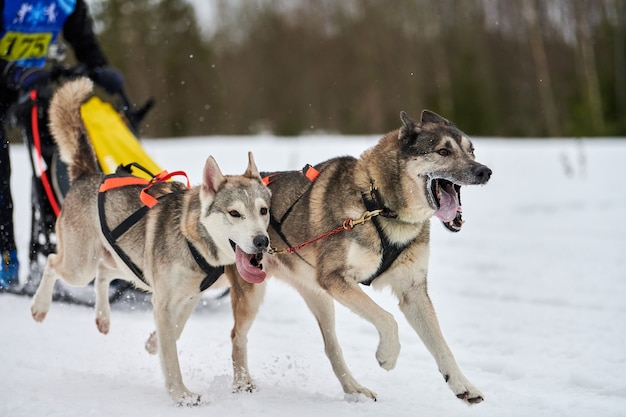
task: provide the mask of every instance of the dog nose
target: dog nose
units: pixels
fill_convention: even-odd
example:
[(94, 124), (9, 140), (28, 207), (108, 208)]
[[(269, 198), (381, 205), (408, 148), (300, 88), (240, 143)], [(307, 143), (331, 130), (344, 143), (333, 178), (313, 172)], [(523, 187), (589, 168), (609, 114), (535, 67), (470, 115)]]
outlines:
[(258, 235), (254, 237), (253, 242), (254, 247), (256, 248), (258, 252), (266, 251), (269, 245), (269, 239), (267, 236), (263, 235)]
[(478, 179), (479, 183), (479, 184), (483, 184), (487, 182), (490, 178), (492, 174), (492, 170), (486, 166), (482, 165), (480, 165), (474, 169), (474, 174), (477, 179)]

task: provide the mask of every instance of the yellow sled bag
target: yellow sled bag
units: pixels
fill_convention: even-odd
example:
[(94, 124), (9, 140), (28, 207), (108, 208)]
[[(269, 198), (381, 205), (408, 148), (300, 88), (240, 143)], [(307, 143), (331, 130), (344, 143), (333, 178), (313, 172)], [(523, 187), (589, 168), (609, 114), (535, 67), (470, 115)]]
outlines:
[[(110, 103), (103, 101), (98, 96), (93, 96), (81, 106), (82, 118), (95, 151), (99, 165), (105, 174), (114, 173), (119, 165), (124, 165), (135, 162), (141, 165), (151, 172), (156, 173), (163, 171), (144, 150), (135, 135), (129, 128), (119, 114)], [(151, 180), (150, 175), (138, 170), (132, 174)]]

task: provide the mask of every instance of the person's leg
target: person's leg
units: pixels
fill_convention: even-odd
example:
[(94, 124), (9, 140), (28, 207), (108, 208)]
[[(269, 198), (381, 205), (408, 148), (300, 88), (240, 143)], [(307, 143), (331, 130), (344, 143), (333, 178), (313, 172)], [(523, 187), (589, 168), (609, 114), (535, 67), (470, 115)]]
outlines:
[(4, 131), (4, 125), (6, 113), (4, 106), (0, 106), (0, 254), (1, 258), (0, 281), (0, 290), (6, 289), (19, 283), (19, 266), (15, 241), (13, 222), (13, 204), (11, 192), (10, 181), (11, 171), (8, 140)]

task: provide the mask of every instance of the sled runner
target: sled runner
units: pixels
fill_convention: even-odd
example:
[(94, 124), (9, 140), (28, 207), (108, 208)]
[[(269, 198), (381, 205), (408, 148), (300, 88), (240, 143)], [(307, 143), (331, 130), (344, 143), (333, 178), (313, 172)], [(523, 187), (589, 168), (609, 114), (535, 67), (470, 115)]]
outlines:
[[(48, 254), (56, 252), (56, 238), (54, 228), (64, 197), (69, 188), (69, 181), (65, 164), (60, 160), (56, 146), (48, 129), (48, 105), (55, 89), (63, 81), (85, 74), (84, 67), (67, 68), (54, 65), (50, 82), (46, 85), (23, 94), (18, 102), (11, 110), (11, 122), (19, 130), (28, 149), (33, 175), (31, 182), (31, 224), (28, 279), (21, 289), (22, 294), (33, 295), (41, 278)], [(81, 112), (82, 118), (96, 152), (98, 163), (104, 173), (112, 173), (120, 165), (125, 165), (136, 162), (154, 172), (162, 171), (142, 147), (137, 137), (138, 126), (153, 104), (152, 98), (136, 110), (132, 108), (126, 93), (122, 92), (115, 99), (120, 103), (116, 106), (94, 95), (82, 105)], [(93, 291), (80, 291), (73, 288), (58, 286), (55, 290), (55, 299), (86, 304), (94, 304)], [(113, 286), (111, 301), (115, 301), (121, 298), (137, 298), (138, 292), (128, 291), (131, 287), (124, 284)]]

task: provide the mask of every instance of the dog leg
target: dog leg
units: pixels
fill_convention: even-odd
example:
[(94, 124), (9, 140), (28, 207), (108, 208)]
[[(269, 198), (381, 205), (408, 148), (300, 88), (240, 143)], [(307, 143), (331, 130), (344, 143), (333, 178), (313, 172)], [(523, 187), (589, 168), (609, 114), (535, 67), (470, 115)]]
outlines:
[(380, 366), (386, 370), (390, 370), (394, 368), (400, 351), (400, 344), (398, 334), (398, 327), (393, 315), (383, 309), (377, 304), (366, 294), (361, 289), (354, 281), (349, 282), (341, 277), (334, 277), (326, 279), (322, 278), (318, 280), (324, 289), (325, 288), (332, 297), (375, 326), (379, 334), (379, 344), (377, 349), (376, 356)]
[(89, 233), (79, 236), (61, 233), (62, 216), (57, 223), (58, 237), (57, 253), (48, 255), (46, 266), (31, 306), (31, 312), (34, 319), (39, 322), (44, 320), (51, 304), (55, 283), (59, 277), (72, 286), (86, 286), (92, 281), (97, 267), (98, 257), (93, 250), (93, 243), (85, 240)]
[(166, 384), (166, 388), (172, 399), (180, 406), (195, 406), (201, 404), (201, 398), (199, 394), (193, 393), (187, 389), (182, 380), (176, 342), (177, 333), (175, 317), (173, 313), (176, 309), (176, 305), (183, 300), (175, 300), (170, 298), (171, 294), (165, 292), (164, 296), (160, 296), (160, 292), (155, 288), (155, 292), (153, 296), (153, 304), (156, 327), (156, 333), (158, 348)]
[(236, 392), (252, 392), (257, 390), (249, 371), (247, 360), (247, 335), (254, 321), (265, 294), (265, 284), (251, 284), (244, 281), (238, 274), (234, 267), (228, 266), (225, 271), (231, 284), (230, 289), (231, 301), (234, 318), (234, 325), (231, 333), (233, 370), (234, 374), (233, 389)]
[(110, 327), (110, 317), (111, 313), (109, 299), (109, 286), (111, 281), (116, 278), (119, 272), (110, 269), (101, 263), (98, 267), (94, 284), (96, 297), (96, 302), (95, 306), (96, 314), (96, 324), (99, 331), (103, 334), (108, 334)]
[(395, 294), (399, 297), (399, 306), (410, 324), (416, 331), (427, 348), (434, 357), (438, 367), (449, 387), (458, 398), (471, 405), (483, 401), (483, 394), (473, 385), (468, 381), (459, 368), (450, 349), (447, 344), (442, 334), (433, 305), (427, 293), (425, 280), (422, 285), (416, 285)]
[[(180, 338), (185, 325), (198, 303), (200, 299), (199, 295), (190, 299), (189, 302), (183, 303), (179, 306), (179, 310), (177, 314), (176, 326), (177, 332), (176, 341)], [(156, 331), (153, 331), (149, 336), (145, 344), (145, 349), (149, 354), (154, 355), (158, 353), (158, 339)]]
[(57, 274), (53, 266), (58, 256), (57, 254), (50, 254), (47, 259), (47, 263), (43, 272), (41, 280), (32, 301), (31, 308), (31, 314), (35, 321), (42, 322), (45, 318), (50, 308), (55, 284), (58, 278)]
[(200, 301), (201, 293), (198, 293), (197, 296), (192, 297), (185, 301), (179, 304), (179, 309), (177, 313), (176, 326), (177, 333), (176, 336), (176, 340), (179, 340), (182, 333), (188, 320)]
[(327, 294), (305, 288), (297, 285), (297, 289), (311, 311), (314, 315), (317, 321), (323, 337), (325, 348), (325, 352), (331, 363), (334, 372), (341, 384), (346, 394), (362, 394), (376, 401), (376, 393), (359, 384), (350, 372), (344, 359), (341, 347), (337, 339), (335, 328), (335, 311), (333, 299)]

